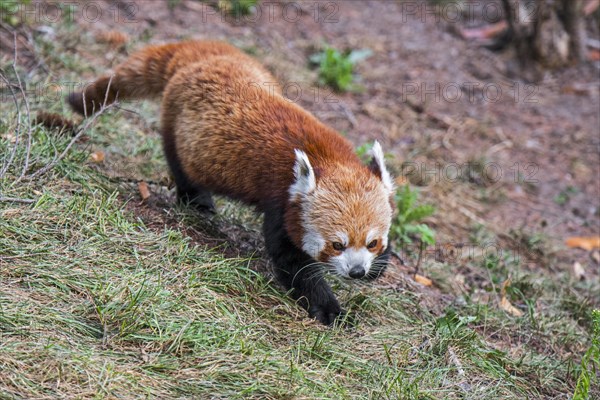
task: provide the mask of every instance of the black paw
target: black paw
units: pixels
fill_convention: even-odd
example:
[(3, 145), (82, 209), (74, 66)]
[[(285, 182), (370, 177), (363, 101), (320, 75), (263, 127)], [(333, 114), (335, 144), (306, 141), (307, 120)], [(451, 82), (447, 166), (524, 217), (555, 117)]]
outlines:
[(183, 204), (190, 207), (194, 208), (203, 214), (216, 214), (216, 208), (211, 195), (208, 193), (201, 192), (194, 195), (192, 195), (185, 193), (178, 193), (178, 201)]
[(309, 308), (308, 311), (310, 317), (316, 319), (323, 324), (328, 326), (349, 325), (347, 324), (353, 325), (351, 319), (346, 312), (347, 311), (341, 309), (337, 303), (330, 303), (330, 304), (315, 306)]

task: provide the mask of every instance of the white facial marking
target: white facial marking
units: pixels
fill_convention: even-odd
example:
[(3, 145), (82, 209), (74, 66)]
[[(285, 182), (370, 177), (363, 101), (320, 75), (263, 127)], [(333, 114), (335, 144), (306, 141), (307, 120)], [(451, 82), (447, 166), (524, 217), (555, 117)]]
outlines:
[(394, 184), (392, 179), (385, 165), (384, 156), (382, 148), (378, 141), (375, 141), (373, 146), (371, 150), (371, 154), (376, 163), (381, 174), (382, 183), (386, 189), (390, 194), (394, 192)]
[(303, 222), (305, 231), (304, 235), (302, 239), (302, 247), (305, 252), (309, 255), (316, 260), (325, 247), (326, 242), (325, 241), (321, 234), (319, 234), (315, 227), (312, 226), (306, 221)]
[(378, 235), (377, 236), (377, 231), (374, 229), (373, 229), (369, 231), (366, 238), (366, 244), (368, 245), (372, 240), (376, 239)]
[(312, 192), (316, 187), (316, 178), (310, 162), (305, 152), (297, 149), (295, 149), (295, 155), (296, 159), (294, 167), (295, 182), (289, 187), (289, 192), (291, 200), (294, 201)]
[(336, 238), (337, 236), (338, 240), (342, 245), (347, 246), (349, 242), (349, 238), (347, 234), (342, 232), (337, 232), (335, 236)]
[(348, 248), (342, 252), (339, 256), (332, 257), (330, 261), (335, 267), (338, 274), (347, 278), (351, 269), (355, 266), (359, 265), (363, 266), (366, 275), (368, 273), (375, 255), (369, 251), (365, 246), (358, 249), (352, 248)]

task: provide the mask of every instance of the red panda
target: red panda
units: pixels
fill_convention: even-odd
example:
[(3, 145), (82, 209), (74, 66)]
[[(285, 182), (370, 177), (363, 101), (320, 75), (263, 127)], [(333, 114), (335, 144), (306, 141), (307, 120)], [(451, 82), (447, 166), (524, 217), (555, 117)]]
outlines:
[(267, 250), (275, 265), (276, 276), (312, 317), (325, 324), (331, 324), (344, 313), (331, 289), (322, 277), (322, 272), (330, 270), (342, 276), (355, 279), (376, 277), (387, 266), (389, 250), (388, 237), (392, 216), (393, 181), (385, 166), (382, 148), (376, 141), (371, 151), (372, 159), (368, 166), (362, 163), (349, 141), (297, 105), (284, 98), (274, 77), (257, 61), (226, 43), (205, 41), (189, 41), (145, 48), (84, 89), (69, 96), (68, 100), (74, 111), (85, 115), (97, 111), (104, 102), (162, 95), (161, 130), (165, 154), (177, 187), (178, 198), (202, 210), (213, 210), (212, 194), (224, 195), (254, 206), (265, 215), (263, 229)]

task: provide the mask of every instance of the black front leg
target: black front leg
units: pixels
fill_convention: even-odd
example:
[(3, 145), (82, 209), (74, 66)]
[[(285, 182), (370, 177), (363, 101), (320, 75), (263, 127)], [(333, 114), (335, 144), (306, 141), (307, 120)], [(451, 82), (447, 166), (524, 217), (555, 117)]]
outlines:
[(314, 318), (326, 325), (331, 325), (344, 313), (330, 287), (324, 279), (323, 272), (315, 260), (294, 245), (285, 230), (281, 211), (265, 212), (264, 223), (264, 233), (267, 250), (275, 265), (276, 276), (280, 282), (287, 290), (291, 290), (291, 295), (304, 308), (308, 311), (310, 317)]

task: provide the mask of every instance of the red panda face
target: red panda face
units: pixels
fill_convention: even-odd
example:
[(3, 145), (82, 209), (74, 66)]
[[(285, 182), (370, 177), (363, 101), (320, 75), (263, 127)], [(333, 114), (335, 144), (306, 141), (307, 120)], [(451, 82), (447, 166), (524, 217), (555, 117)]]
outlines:
[(331, 267), (336, 273), (344, 277), (359, 278), (367, 275), (376, 257), (384, 251), (388, 244), (388, 234), (391, 222), (392, 212), (388, 194), (381, 183), (374, 177), (365, 181), (352, 176), (343, 175), (327, 177), (319, 181), (317, 188), (306, 200), (302, 217), (304, 230), (303, 245), (304, 250), (316, 259)]
[[(392, 186), (386, 186), (384, 180), (372, 173), (366, 168), (360, 168), (338, 165), (327, 171), (317, 181), (311, 173), (312, 168), (305, 154), (299, 151), (301, 157), (306, 157), (296, 171), (297, 182), (290, 188), (290, 195), (301, 203), (301, 222), (303, 230), (302, 247), (305, 252), (341, 276), (353, 278), (361, 278), (368, 274), (376, 259), (388, 247), (388, 237), (392, 216), (390, 197), (393, 190)], [(381, 165), (385, 168), (381, 152)], [(389, 174), (384, 171), (390, 183)]]

